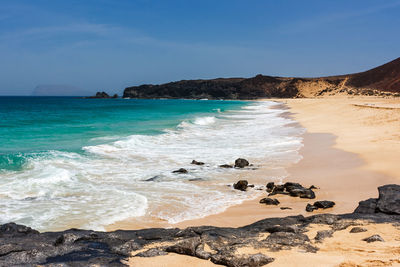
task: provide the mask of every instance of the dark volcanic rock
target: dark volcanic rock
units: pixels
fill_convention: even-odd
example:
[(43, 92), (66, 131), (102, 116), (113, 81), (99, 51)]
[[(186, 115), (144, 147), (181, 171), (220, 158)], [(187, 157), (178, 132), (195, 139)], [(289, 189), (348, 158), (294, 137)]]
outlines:
[(195, 256), (197, 247), (201, 242), (200, 238), (198, 237), (194, 237), (182, 241), (174, 245), (167, 247), (166, 250), (168, 252), (172, 252), (186, 255)]
[(264, 198), (260, 200), (259, 203), (269, 205), (277, 205), (281, 203), (276, 199), (268, 198)]
[(249, 162), (245, 159), (241, 158), (239, 158), (235, 160), (235, 164), (234, 167), (237, 168), (243, 168), (247, 166), (249, 166)]
[(233, 168), (233, 166), (228, 164), (222, 164), (224, 165), (219, 165), (220, 168)]
[(250, 255), (247, 257), (243, 257), (237, 256), (233, 254), (216, 254), (211, 257), (211, 261), (216, 264), (224, 265), (230, 267), (258, 267), (263, 266), (274, 261), (274, 259), (262, 254), (256, 254)]
[(180, 168), (180, 169), (173, 171), (173, 173), (183, 173), (184, 174), (189, 172), (185, 169), (184, 168)]
[(292, 210), (292, 208), (288, 207), (280, 207), (281, 210)]
[(363, 241), (365, 241), (369, 243), (374, 242), (378, 242), (376, 241), (383, 242), (384, 242), (383, 238), (379, 235), (374, 235), (363, 239)]
[(290, 196), (304, 198), (310, 199), (314, 199), (315, 198), (315, 194), (311, 189), (301, 188), (296, 188), (289, 191)]
[(308, 212), (314, 212), (312, 211), (319, 209), (313, 205), (309, 204), (308, 203), (305, 210)]
[(315, 207), (325, 209), (333, 207), (335, 204), (335, 202), (331, 201), (323, 200), (325, 201), (317, 201), (313, 204)]
[(367, 230), (366, 228), (360, 227), (353, 227), (350, 231), (350, 233), (355, 233), (366, 232)]
[(378, 199), (371, 198), (367, 200), (359, 202), (359, 205), (354, 212), (355, 213), (367, 214), (382, 213), (389, 214), (393, 214), (400, 215), (400, 185), (392, 184), (378, 187), (379, 195)]
[(191, 164), (198, 165), (204, 165), (204, 162), (199, 162), (195, 160), (192, 160)]
[(267, 192), (272, 192), (273, 189), (275, 185), (274, 182), (269, 182), (268, 184), (267, 182), (266, 189), (267, 187)]
[(371, 198), (370, 199), (362, 201), (359, 202), (359, 205), (354, 212), (354, 213), (371, 214), (376, 212), (377, 206), (377, 199)]
[[(236, 254), (241, 247), (252, 247), (256, 249), (266, 249), (274, 251), (297, 248), (304, 252), (315, 252), (319, 249), (313, 245), (305, 233), (309, 231), (311, 224), (321, 224), (330, 226), (331, 230), (318, 232), (315, 241), (319, 242), (328, 237), (335, 231), (343, 230), (352, 225), (359, 225), (360, 221), (368, 223), (399, 223), (400, 215), (380, 212), (374, 212), (370, 214), (357, 213), (338, 215), (322, 214), (306, 217), (301, 215), (278, 218), (268, 218), (246, 226), (236, 228), (207, 226), (191, 227), (184, 229), (171, 228), (167, 229), (158, 228), (128, 231), (122, 230), (111, 232), (100, 232), (85, 230), (72, 229), (60, 232), (50, 232), (40, 233), (28, 227), (11, 223), (0, 226), (0, 266), (105, 266), (125, 266), (126, 261), (130, 255), (149, 257), (164, 255), (168, 252), (179, 253), (204, 259), (209, 259), (215, 263), (231, 266), (263, 266), (274, 259), (262, 254), (249, 255), (243, 254)], [(384, 241), (380, 236), (376, 235), (363, 240), (367, 242)], [(266, 238), (260, 240), (260, 236), (270, 233)], [(144, 250), (142, 249), (151, 245), (150, 249)], [(206, 245), (211, 249), (206, 250)], [(355, 226), (350, 232), (354, 232)]]
[(377, 205), (377, 208), (380, 212), (388, 214), (395, 214), (400, 215), (400, 185), (391, 184), (389, 185), (382, 186), (378, 188), (379, 194)]
[(243, 191), (247, 191), (246, 190), (248, 186), (248, 181), (246, 180), (239, 180), (237, 183), (233, 184), (233, 188), (237, 190)]
[(315, 241), (320, 243), (321, 242), (322, 242), (325, 238), (332, 237), (334, 232), (333, 230), (321, 230), (323, 231), (318, 231), (317, 234), (314, 239), (315, 239)]

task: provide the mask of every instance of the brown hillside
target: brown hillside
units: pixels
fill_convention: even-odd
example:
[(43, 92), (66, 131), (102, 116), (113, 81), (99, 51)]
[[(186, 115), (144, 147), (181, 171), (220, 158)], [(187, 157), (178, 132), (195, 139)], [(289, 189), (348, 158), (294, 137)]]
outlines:
[(400, 57), (386, 64), (385, 64), (367, 71), (350, 75), (346, 85), (358, 88), (369, 88), (384, 91), (400, 93)]

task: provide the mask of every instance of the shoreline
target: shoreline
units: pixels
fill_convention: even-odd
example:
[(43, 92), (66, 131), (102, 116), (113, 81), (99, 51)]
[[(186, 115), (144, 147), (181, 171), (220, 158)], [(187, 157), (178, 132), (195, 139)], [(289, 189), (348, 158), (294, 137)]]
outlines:
[[(390, 171), (388, 167), (383, 170), (369, 167), (372, 163), (363, 154), (356, 151), (344, 141), (342, 135), (335, 135), (335, 130), (331, 128), (328, 122), (332, 120), (337, 120), (338, 113), (323, 113), (324, 106), (330, 106), (336, 103), (341, 102), (344, 109), (351, 113), (355, 109), (360, 109), (352, 102), (374, 101), (380, 103), (386, 103), (388, 99), (359, 97), (354, 99), (349, 98), (299, 99), (264, 99), (268, 101), (273, 101), (284, 104), (288, 109), (283, 116), (288, 116), (307, 130), (303, 135), (303, 146), (299, 152), (303, 159), (288, 168), (288, 176), (284, 181), (297, 182), (306, 187), (314, 185), (320, 189), (315, 190), (316, 199), (312, 200), (296, 198), (282, 195), (272, 196), (282, 202), (277, 206), (267, 206), (258, 203), (262, 197), (267, 197), (267, 193), (263, 190), (260, 197), (244, 201), (240, 204), (229, 207), (223, 212), (196, 219), (183, 221), (175, 224), (170, 224), (164, 221), (155, 221), (142, 224), (127, 220), (106, 227), (107, 231), (121, 229), (127, 230), (154, 227), (181, 228), (195, 226), (210, 225), (224, 227), (240, 227), (265, 218), (281, 217), (301, 214), (305, 216), (323, 213), (343, 214), (353, 212), (361, 200), (377, 196), (376, 188), (381, 185), (400, 182), (394, 178), (393, 173), (400, 173), (395, 164), (389, 162), (390, 167), (396, 169)], [(305, 211), (305, 206), (318, 200), (330, 200), (336, 203), (335, 207), (325, 210), (318, 210), (311, 213)], [(262, 179), (264, 171), (262, 167), (260, 169), (251, 171), (250, 176), (257, 177), (256, 181)], [(393, 110), (379, 109), (373, 108), (375, 113), (386, 112), (393, 112)], [(322, 110), (318, 116), (312, 114), (314, 109)], [(310, 108), (310, 101), (314, 101), (318, 107)], [(396, 102), (400, 104), (400, 99), (389, 99), (389, 102)], [(351, 129), (350, 125), (342, 125), (342, 129)], [(366, 142), (365, 137), (357, 142), (362, 144)], [(290, 207), (292, 210), (281, 210), (280, 207)], [(356, 118), (350, 116), (347, 120), (351, 122)], [(387, 159), (381, 158), (380, 162)], [(253, 183), (250, 177), (249, 183)], [(265, 180), (265, 184), (270, 180)]]

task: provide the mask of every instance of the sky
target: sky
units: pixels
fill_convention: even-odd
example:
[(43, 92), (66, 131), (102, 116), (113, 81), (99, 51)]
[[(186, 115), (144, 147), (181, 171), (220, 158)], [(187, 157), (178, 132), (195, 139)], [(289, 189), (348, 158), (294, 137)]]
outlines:
[(268, 75), (313, 77), (358, 72), (383, 64), (400, 56), (400, 0), (373, 1), (369, 0), (303, 0), (250, 0), (153, 0), (0, 0), (0, 95), (30, 95), (37, 85), (66, 85), (81, 89), (86, 92), (104, 91), (121, 94), (125, 87), (147, 83), (155, 84), (184, 79), (202, 79), (222, 77), (250, 77), (260, 74)]

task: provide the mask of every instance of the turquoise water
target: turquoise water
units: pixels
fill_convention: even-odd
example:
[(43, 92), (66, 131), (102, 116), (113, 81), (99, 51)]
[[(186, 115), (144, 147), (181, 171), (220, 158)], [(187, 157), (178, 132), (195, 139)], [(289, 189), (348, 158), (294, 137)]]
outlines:
[[(124, 220), (134, 220), (138, 223), (153, 220), (174, 223), (221, 212), (228, 207), (257, 196), (263, 191), (243, 192), (227, 187), (239, 179), (247, 179), (253, 183), (261, 185), (269, 181), (282, 181), (287, 174), (285, 168), (300, 159), (298, 149), (302, 146), (301, 129), (293, 126), (293, 120), (282, 115), (287, 111), (275, 102), (211, 101), (181, 100), (89, 99), (55, 97), (0, 97), (0, 223), (14, 222), (26, 225), (42, 231), (66, 229), (70, 227), (103, 230), (105, 226)], [(239, 156), (248, 159), (255, 168), (263, 167), (262, 176), (257, 178), (251, 170), (219, 168), (220, 164), (232, 164)], [(172, 172), (180, 168), (188, 169), (188, 173), (180, 174)], [(204, 162), (204, 166), (190, 164), (193, 159)]]
[(237, 109), (246, 104), (246, 102), (236, 101), (207, 101), (185, 100), (160, 100), (106, 99), (84, 99), (68, 97), (0, 97), (0, 170), (20, 170), (28, 158), (35, 156), (35, 153), (54, 150), (83, 153), (82, 147), (100, 144), (120, 139), (133, 134), (148, 135), (161, 134), (165, 129), (174, 128), (184, 120), (200, 116), (210, 115), (230, 109)]

